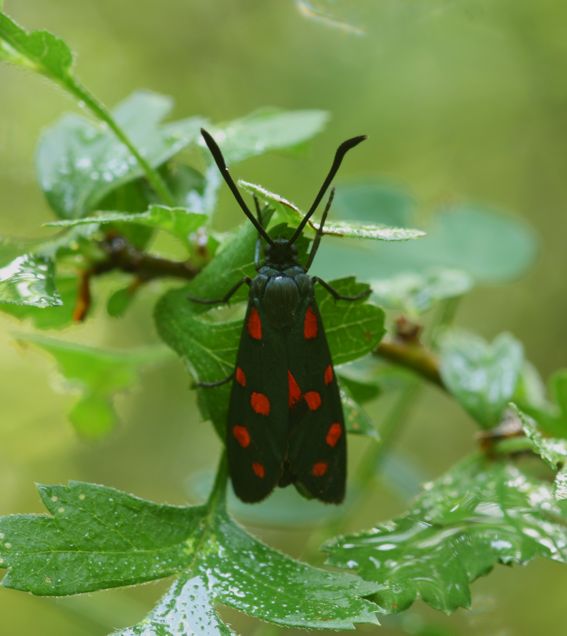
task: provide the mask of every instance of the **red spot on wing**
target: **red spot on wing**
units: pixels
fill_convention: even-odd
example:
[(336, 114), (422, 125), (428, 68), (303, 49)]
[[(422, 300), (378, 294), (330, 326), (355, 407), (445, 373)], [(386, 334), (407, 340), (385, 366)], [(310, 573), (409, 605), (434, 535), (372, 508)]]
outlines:
[(256, 308), (252, 308), (249, 313), (247, 321), (247, 329), (250, 337), (256, 340), (262, 340), (262, 324), (260, 316)]
[(247, 382), (245, 373), (244, 372), (240, 367), (236, 367), (235, 374), (235, 378), (237, 383), (241, 385), (243, 387), (245, 387)]
[(266, 473), (264, 465), (260, 463), (256, 462), (252, 463), (252, 469), (254, 473), (257, 477), (262, 479), (264, 478)]
[(304, 397), (309, 409), (313, 411), (317, 410), (321, 405), (322, 401), (319, 393), (315, 391), (310, 391), (305, 393)]
[(327, 386), (328, 385), (332, 382), (334, 377), (334, 373), (333, 368), (331, 364), (329, 364), (326, 368), (324, 374), (324, 382)]
[(256, 392), (252, 392), (250, 399), (250, 403), (252, 408), (256, 413), (261, 415), (268, 416), (270, 412), (270, 403), (269, 399), (265, 394)]
[(304, 322), (304, 339), (315, 339), (318, 334), (318, 324), (317, 317), (311, 307), (308, 307), (305, 315)]
[(334, 422), (329, 428), (325, 440), (327, 444), (332, 447), (335, 447), (338, 442), (343, 434), (342, 425), (338, 422)]
[(327, 472), (328, 468), (328, 464), (325, 462), (316, 462), (312, 467), (311, 471), (312, 475), (316, 477), (320, 477), (324, 476)]
[(297, 404), (301, 398), (301, 390), (291, 371), (288, 370), (288, 404), (290, 409)]
[(245, 426), (241, 425), (235, 425), (232, 429), (233, 436), (242, 448), (247, 448), (250, 444), (251, 439), (248, 430)]

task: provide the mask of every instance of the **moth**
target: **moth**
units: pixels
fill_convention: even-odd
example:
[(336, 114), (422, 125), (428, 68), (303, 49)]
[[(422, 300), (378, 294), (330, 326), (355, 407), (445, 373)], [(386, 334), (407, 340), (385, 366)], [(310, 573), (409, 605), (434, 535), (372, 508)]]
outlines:
[(356, 301), (366, 297), (369, 291), (355, 296), (344, 296), (322, 279), (308, 274), (320, 244), (324, 226), (334, 195), (332, 188), (305, 263), (299, 261), (296, 242), (328, 190), (347, 152), (367, 138), (359, 136), (346, 140), (338, 147), (330, 169), (311, 206), (290, 238), (272, 238), (265, 228), (261, 209), (256, 199), (256, 216), (251, 212), (229, 172), (219, 146), (206, 130), (200, 131), (221, 174), (242, 210), (259, 233), (258, 244), (264, 243), (264, 257), (256, 250), (256, 274), (254, 278), (245, 277), (218, 299), (189, 298), (194, 302), (211, 305), (226, 304), (243, 284), (249, 287), (248, 304), (233, 373), (217, 382), (197, 384), (205, 389), (232, 381), (226, 432), (226, 443), (229, 471), (235, 493), (244, 502), (258, 502), (268, 496), (276, 486), (284, 487), (293, 484), (302, 495), (331, 503), (339, 503), (344, 499), (346, 483), (346, 430), (339, 389), (320, 313), (315, 298), (315, 285), (320, 285), (337, 301)]

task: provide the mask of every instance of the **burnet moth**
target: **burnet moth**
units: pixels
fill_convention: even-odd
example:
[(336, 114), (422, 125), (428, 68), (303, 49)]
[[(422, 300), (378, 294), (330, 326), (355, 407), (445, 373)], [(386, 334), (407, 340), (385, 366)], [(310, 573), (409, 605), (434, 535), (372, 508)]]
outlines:
[(337, 504), (344, 500), (346, 481), (346, 431), (339, 390), (323, 325), (314, 294), (315, 285), (319, 284), (337, 301), (355, 301), (368, 296), (368, 291), (356, 296), (343, 296), (325, 281), (307, 274), (319, 247), (325, 221), (333, 199), (334, 189), (330, 194), (305, 263), (299, 263), (295, 243), (325, 195), (347, 152), (367, 137), (359, 136), (345, 141), (338, 147), (330, 169), (310, 208), (290, 238), (272, 238), (263, 226), (262, 213), (256, 201), (257, 218), (250, 211), (229, 172), (219, 146), (207, 131), (202, 130), (202, 135), (220, 172), (242, 210), (255, 227), (265, 246), (263, 263), (258, 249), (256, 255), (257, 276), (243, 278), (219, 299), (189, 299), (204, 304), (226, 304), (242, 285), (249, 285), (249, 299), (234, 371), (230, 376), (217, 382), (198, 384), (202, 388), (217, 386), (232, 380), (226, 436), (229, 471), (235, 494), (244, 502), (257, 502), (268, 496), (275, 487), (293, 484), (303, 496)]

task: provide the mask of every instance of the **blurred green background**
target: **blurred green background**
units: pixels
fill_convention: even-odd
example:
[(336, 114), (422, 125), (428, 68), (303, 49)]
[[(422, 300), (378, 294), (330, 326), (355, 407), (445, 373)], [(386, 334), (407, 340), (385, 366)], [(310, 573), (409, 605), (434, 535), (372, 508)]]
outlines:
[[(167, 0), (159, 4), (145, 0), (28, 0), (6, 3), (6, 10), (29, 29), (45, 28), (62, 36), (78, 54), (78, 76), (110, 106), (142, 86), (176, 98), (175, 118), (199, 113), (217, 121), (235, 118), (267, 104), (287, 108), (321, 108), (332, 113), (331, 125), (299, 158), (273, 155), (239, 165), (238, 174), (304, 204), (312, 195), (324, 169), (319, 159), (329, 157), (340, 139), (365, 132), (371, 137), (347, 162), (340, 178), (376, 176), (404, 187), (416, 198), (422, 217), (442, 205), (470, 199), (527, 219), (539, 235), (541, 247), (536, 266), (522, 279), (504, 286), (477, 288), (460, 307), (458, 323), (489, 337), (508, 329), (524, 343), (527, 355), (546, 376), (567, 360), (565, 272), (565, 236), (567, 228), (567, 7), (549, 0), (387, 0), (349, 3), (367, 29), (366, 37), (356, 37), (302, 17), (291, 0)], [(13, 334), (28, 327), (2, 315), (0, 342), (0, 513), (41, 511), (33, 482), (64, 482), (75, 479), (104, 483), (154, 500), (181, 503), (191, 499), (188, 476), (214, 467), (219, 447), (211, 427), (200, 422), (182, 364), (172, 361), (144, 372), (139, 388), (116, 400), (123, 424), (103, 444), (88, 445), (78, 440), (65, 418), (74, 397), (59, 392), (51, 359), (15, 344)], [(567, 570), (554, 563), (538, 561), (525, 568), (499, 568), (473, 585), (473, 610), (446, 617), (418, 604), (401, 618), (384, 620), (383, 634), (486, 634), (502, 636), (563, 633)], [(0, 236), (45, 235), (49, 212), (35, 179), (34, 150), (42, 129), (75, 105), (61, 92), (31, 74), (2, 65), (0, 79)], [(95, 635), (138, 621), (166, 587), (161, 583), (130, 590), (118, 590), (66, 600), (42, 599), (3, 589), (0, 595), (0, 634)], [(474, 446), (474, 426), (458, 407), (433, 389), (429, 389), (398, 442), (398, 450), (422, 479), (435, 477)], [(157, 341), (151, 318), (152, 304), (160, 290), (156, 285), (141, 296), (123, 321), (106, 318), (102, 302), (89, 323), (69, 329), (68, 338), (87, 344), (126, 348)], [(403, 510), (407, 501), (385, 487), (351, 527), (360, 529)], [(299, 556), (306, 550), (307, 530), (255, 529), (267, 541)], [(224, 614), (241, 634), (276, 633), (233, 613)], [(220, 226), (229, 227), (241, 219), (224, 194)], [(357, 439), (352, 442), (353, 454), (368, 442)], [(379, 401), (372, 415), (380, 422)]]

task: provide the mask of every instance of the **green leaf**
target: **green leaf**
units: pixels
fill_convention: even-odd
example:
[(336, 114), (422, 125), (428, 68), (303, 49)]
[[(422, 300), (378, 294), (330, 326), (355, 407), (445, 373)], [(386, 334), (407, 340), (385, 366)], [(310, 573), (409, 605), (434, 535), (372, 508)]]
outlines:
[(13, 63), (33, 70), (59, 82), (63, 80), (70, 75), (73, 62), (73, 55), (65, 42), (46, 31), (36, 31), (28, 33), (15, 22), (5, 14), (0, 12), (0, 58)]
[(288, 111), (272, 108), (264, 108), (239, 119), (213, 126), (210, 131), (220, 145), (228, 165), (271, 151), (296, 147), (312, 138), (324, 129), (329, 117), (328, 112), (317, 110), (306, 110)]
[(174, 208), (160, 205), (151, 205), (146, 212), (132, 214), (119, 212), (101, 212), (95, 216), (51, 222), (45, 225), (60, 227), (68, 227), (92, 224), (100, 225), (121, 223), (122, 224), (135, 224), (166, 231), (180, 239), (189, 246), (189, 236), (206, 222), (208, 218), (205, 214), (193, 212), (185, 208), (178, 207)]
[[(144, 171), (128, 149), (108, 127), (98, 125), (80, 116), (72, 114), (63, 117), (42, 136), (38, 149), (37, 166), (40, 184), (51, 206), (60, 218), (76, 218), (81, 217), (96, 209), (98, 203), (114, 189), (144, 175)], [(200, 118), (192, 118), (168, 124), (161, 124), (173, 104), (169, 98), (153, 93), (140, 91), (132, 94), (114, 109), (113, 116), (120, 129), (125, 133), (151, 167), (158, 167), (189, 144), (197, 140), (204, 120)]]
[(535, 420), (533, 419), (516, 407), (515, 410), (519, 418), (526, 436), (533, 442), (535, 450), (542, 459), (556, 474), (554, 485), (554, 493), (557, 499), (562, 500), (567, 500), (567, 440), (561, 439), (545, 438), (538, 429)]
[(317, 257), (318, 270), (328, 278), (338, 275), (343, 262), (349, 262), (351, 272), (360, 277), (377, 279), (377, 274), (386, 279), (401, 273), (419, 273), (433, 269), (447, 269), (464, 271), (477, 283), (500, 283), (514, 279), (524, 273), (534, 260), (537, 250), (537, 242), (531, 229), (519, 219), (474, 205), (462, 205), (437, 213), (425, 228), (426, 236), (420, 240), (394, 245), (352, 244), (329, 240), (323, 242)]
[(444, 269), (432, 269), (420, 273), (416, 272), (396, 275), (391, 278), (377, 280), (371, 283), (375, 298), (380, 305), (410, 316), (418, 316), (427, 311), (437, 302), (451, 298), (462, 296), (472, 289), (473, 285), (471, 277), (463, 271)]
[(199, 576), (182, 576), (177, 579), (148, 616), (140, 623), (130, 628), (114, 632), (111, 636), (176, 636), (182, 634), (197, 634), (222, 636), (235, 634), (226, 624), (221, 621), (215, 610), (207, 580)]
[[(367, 223), (353, 222), (334, 222), (330, 221), (325, 223), (324, 230), (324, 235), (329, 235), (350, 238), (379, 240), (384, 241), (404, 241), (424, 236), (424, 232), (414, 229), (390, 227)], [(297, 206), (279, 195), (270, 192), (261, 186), (240, 180), (239, 184), (246, 191), (255, 196), (263, 203), (275, 210), (286, 221), (293, 225), (297, 225), (304, 216), (304, 212), (300, 210)], [(308, 225), (312, 235), (320, 226), (315, 222), (309, 220)]]
[(474, 334), (455, 330), (447, 332), (441, 339), (440, 344), (441, 355), (440, 368), (443, 381), (448, 390), (454, 395), (463, 407), (484, 428), (490, 428), (498, 424), (505, 409), (514, 394), (523, 365), (523, 352), (521, 344), (509, 334), (500, 334), (491, 345)]
[(0, 243), (0, 303), (5, 303), (11, 305), (27, 306), (40, 308), (55, 307), (63, 303), (55, 285), (53, 262), (49, 259), (33, 253), (21, 254), (8, 262), (2, 257), (13, 252), (12, 248)]
[(497, 564), (523, 564), (538, 556), (567, 563), (567, 519), (554, 499), (549, 485), (530, 477), (509, 462), (493, 462), (478, 456), (463, 461), (438, 480), (428, 485), (409, 511), (402, 516), (367, 531), (337, 538), (325, 546), (329, 563), (335, 566), (356, 570), (365, 580), (378, 582), (380, 588), (375, 598), (385, 612), (401, 612), (419, 598), (435, 608), (447, 612), (470, 605), (469, 583), (486, 574)]
[[(185, 288), (169, 291), (161, 298), (156, 307), (155, 318), (157, 329), (162, 339), (181, 356), (196, 381), (213, 382), (229, 376), (233, 371), (242, 324), (241, 320), (213, 320), (219, 313), (218, 309), (204, 313), (203, 306), (188, 301), (188, 295), (198, 298), (219, 298), (244, 276), (254, 276), (253, 253), (257, 237), (255, 229), (249, 224), (243, 224), (223, 245), (215, 259)], [(323, 289), (317, 289), (316, 293), (334, 363), (338, 365), (365, 355), (374, 349), (384, 334), (384, 314), (380, 308), (361, 301), (355, 303), (336, 301)], [(217, 388), (201, 390), (199, 394), (201, 408), (205, 416), (211, 420), (220, 436), (224, 438), (224, 431), (230, 387), (228, 384)], [(331, 283), (341, 294), (354, 295), (368, 288), (349, 278)], [(242, 295), (235, 297), (235, 301), (247, 298), (244, 289)]]
[(126, 390), (137, 384), (141, 366), (161, 361), (167, 353), (164, 349), (150, 348), (131, 351), (113, 351), (93, 348), (37, 335), (17, 335), (20, 342), (33, 344), (53, 356), (70, 391), (79, 392), (80, 397), (69, 414), (69, 418), (79, 434), (87, 438), (95, 440), (104, 437), (115, 425), (118, 419), (113, 406), (113, 397), (115, 393)]
[(40, 495), (50, 515), (14, 515), (0, 518), (0, 564), (9, 570), (3, 581), (4, 586), (43, 595), (66, 595), (146, 582), (175, 574), (181, 576), (160, 604), (169, 611), (162, 613), (156, 610), (141, 624), (121, 634), (179, 634), (174, 625), (183, 625), (183, 633), (194, 633), (199, 626), (209, 624), (211, 634), (226, 633), (212, 607), (218, 602), (260, 619), (284, 626), (307, 628), (348, 629), (358, 622), (375, 622), (376, 606), (361, 597), (373, 592), (377, 587), (349, 574), (327, 572), (296, 561), (256, 540), (233, 522), (219, 505), (183, 507), (156, 504), (110, 488), (73, 481), (68, 486), (39, 486)]
[[(361, 357), (373, 351), (386, 332), (384, 325), (385, 316), (382, 309), (365, 301), (348, 302), (335, 300), (326, 290), (317, 285), (316, 290), (316, 298), (322, 317), (328, 342), (334, 365), (340, 365)], [(330, 282), (331, 286), (342, 295), (353, 296), (360, 294), (368, 290), (368, 285), (357, 282), (352, 276)]]
[(367, 436), (372, 438), (376, 441), (379, 441), (379, 434), (372, 420), (366, 412), (353, 397), (351, 392), (345, 383), (341, 378), (340, 385), (340, 390), (341, 400), (343, 408), (345, 420), (345, 425), (349, 433)]
[(41, 306), (6, 304), (0, 305), (1, 311), (23, 321), (29, 319), (34, 326), (39, 329), (58, 329), (67, 326), (72, 322), (75, 303), (77, 295), (78, 285), (78, 280), (77, 276), (69, 276), (61, 275), (55, 277), (54, 282), (58, 293), (61, 299), (61, 303), (57, 305), (45, 307)]
[(515, 394), (514, 399), (522, 411), (536, 419), (541, 429), (551, 436), (567, 439), (567, 370), (563, 369), (556, 372), (549, 378), (549, 393), (553, 402), (548, 401), (541, 379), (534, 367), (528, 367), (524, 372), (521, 384)]

